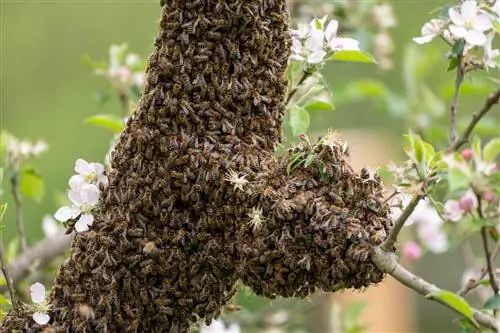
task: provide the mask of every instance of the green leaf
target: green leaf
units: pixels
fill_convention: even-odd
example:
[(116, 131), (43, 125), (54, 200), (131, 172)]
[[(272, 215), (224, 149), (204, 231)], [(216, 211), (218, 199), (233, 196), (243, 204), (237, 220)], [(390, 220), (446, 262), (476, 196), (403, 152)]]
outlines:
[(499, 155), (500, 153), (500, 136), (499, 138), (495, 138), (486, 143), (483, 150), (483, 158), (485, 162), (489, 163), (494, 162)]
[(473, 309), (465, 299), (454, 293), (449, 291), (444, 290), (440, 290), (433, 293), (426, 295), (426, 298), (437, 300), (447, 305), (456, 311), (461, 314), (477, 327), (479, 326), (475, 321), (473, 317)]
[(450, 169), (448, 175), (449, 191), (451, 192), (459, 190), (468, 188), (471, 181), (471, 180), (468, 175), (465, 174), (465, 173), (458, 169)]
[(489, 298), (486, 301), (483, 307), (483, 309), (498, 310), (500, 309), (500, 295), (498, 294), (494, 294), (496, 295), (493, 295)]
[(296, 106), (290, 110), (290, 124), (292, 131), (292, 136), (296, 137), (301, 134), (305, 134), (306, 133), (310, 123), (310, 118), (308, 113), (306, 109), (302, 107)]
[(456, 56), (452, 56), (449, 61), (448, 68), (447, 66), (447, 71), (449, 72), (455, 69), (458, 65), (458, 58)]
[(0, 204), (0, 225), (3, 219), (3, 217), (7, 208), (7, 203), (3, 204)]
[(99, 69), (103, 70), (107, 69), (107, 65), (108, 66), (106, 62), (102, 61), (101, 62), (93, 61), (88, 54), (84, 54), (82, 57), (82, 61), (85, 66), (90, 69)]
[(456, 56), (463, 51), (465, 45), (465, 41), (462, 39), (460, 39), (452, 46), (451, 53), (454, 56)]
[(89, 117), (85, 119), (85, 123), (97, 126), (100, 126), (108, 129), (114, 133), (119, 133), (124, 130), (124, 126), (122, 118), (116, 115), (110, 114), (100, 114), (102, 115), (97, 115)]
[(376, 64), (377, 62), (372, 55), (367, 52), (363, 51), (353, 50), (343, 50), (341, 51), (335, 52), (329, 59), (329, 60), (340, 61), (352, 62), (367, 63)]
[(335, 107), (330, 101), (326, 101), (315, 99), (317, 100), (312, 100), (308, 102), (304, 105), (304, 107), (308, 112), (315, 111), (332, 111), (336, 108)]
[(28, 198), (32, 199), (36, 202), (40, 202), (43, 198), (45, 189), (44, 186), (44, 181), (42, 175), (35, 169), (31, 167), (26, 167), (20, 172), (19, 179), (19, 188), (22, 194)]

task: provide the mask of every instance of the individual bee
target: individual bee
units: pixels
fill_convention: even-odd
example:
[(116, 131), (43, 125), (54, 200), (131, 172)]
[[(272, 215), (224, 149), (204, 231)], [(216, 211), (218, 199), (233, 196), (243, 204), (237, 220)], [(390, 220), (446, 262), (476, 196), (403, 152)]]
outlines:
[(239, 49), (239, 44), (235, 44), (237, 43), (230, 45), (230, 50), (229, 57), (232, 59), (241, 59), (241, 55)]
[(213, 85), (208, 85), (207, 88), (208, 99), (211, 101), (217, 100), (216, 99), (215, 89)]
[(209, 61), (209, 57), (206, 55), (195, 55), (193, 58), (194, 61), (197, 62), (207, 62)]
[(181, 42), (181, 44), (185, 45), (189, 45), (189, 36), (187, 32), (182, 32), (177, 38), (177, 40)]
[(186, 29), (186, 32), (191, 35), (197, 34), (196, 33), (196, 29), (199, 23), (199, 19), (197, 18), (198, 19), (194, 19), (188, 22), (183, 24), (181, 28)]
[(178, 96), (181, 92), (182, 86), (178, 83), (174, 83), (172, 88), (172, 92), (174, 96)]
[(206, 82), (203, 73), (198, 73), (197, 77), (192, 81), (192, 85), (193, 84), (195, 88), (204, 87), (206, 86)]
[(201, 6), (203, 4), (203, 0), (190, 0), (192, 1), (187, 1), (185, 5), (187, 9), (192, 9)]

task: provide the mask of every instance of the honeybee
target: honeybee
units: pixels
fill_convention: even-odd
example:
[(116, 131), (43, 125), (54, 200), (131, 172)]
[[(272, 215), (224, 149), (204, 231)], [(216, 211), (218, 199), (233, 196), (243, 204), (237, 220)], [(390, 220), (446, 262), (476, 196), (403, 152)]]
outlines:
[(185, 5), (187, 9), (193, 9), (193, 8), (201, 6), (203, 3), (203, 1), (201, 0), (192, 0), (188, 2), (187, 1)]
[(207, 62), (209, 61), (209, 57), (206, 55), (195, 55), (193, 58), (194, 61), (197, 62)]

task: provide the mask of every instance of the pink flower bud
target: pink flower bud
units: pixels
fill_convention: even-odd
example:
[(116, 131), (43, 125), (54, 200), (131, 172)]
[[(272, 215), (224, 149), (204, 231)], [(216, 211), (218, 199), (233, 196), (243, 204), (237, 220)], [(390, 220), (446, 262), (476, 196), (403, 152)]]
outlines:
[(472, 159), (473, 155), (473, 150), (469, 148), (466, 148), (461, 151), (461, 153), (462, 157), (466, 160), (468, 161)]
[(471, 196), (465, 195), (459, 200), (459, 206), (462, 211), (467, 212), (471, 212), (475, 207), (475, 200)]
[(412, 261), (415, 261), (420, 259), (422, 255), (422, 251), (420, 245), (415, 242), (411, 241), (408, 242), (403, 245), (403, 256), (408, 259)]
[(487, 190), (483, 195), (484, 200), (489, 203), (493, 203), (497, 198), (496, 194), (492, 191), (491, 190)]

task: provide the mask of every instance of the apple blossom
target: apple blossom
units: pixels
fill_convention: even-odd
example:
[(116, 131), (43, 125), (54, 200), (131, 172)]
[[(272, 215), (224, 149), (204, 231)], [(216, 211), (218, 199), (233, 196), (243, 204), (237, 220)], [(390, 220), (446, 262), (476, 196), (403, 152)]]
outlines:
[(484, 58), (483, 58), (485, 66), (489, 68), (493, 68), (497, 66), (497, 64), (500, 64), (500, 50), (498, 49), (493, 49), (492, 46), (493, 39), (495, 35), (494, 33), (490, 33), (486, 36), (486, 40), (483, 45), (484, 53)]
[(483, 45), (486, 41), (486, 37), (484, 32), (492, 28), (491, 16), (479, 8), (476, 1), (472, 0), (467, 0), (461, 3), (460, 12), (454, 8), (450, 8), (448, 12), (452, 23), (449, 27), (450, 32), (457, 38), (464, 38), (467, 44), (478, 46)]
[(497, 198), (496, 194), (492, 191), (490, 190), (488, 190), (484, 192), (483, 197), (486, 202), (491, 203), (495, 202), (495, 201)]
[(421, 36), (413, 38), (413, 41), (418, 44), (424, 44), (428, 43), (441, 34), (442, 31), (447, 22), (446, 22), (442, 20), (434, 19), (430, 20), (432, 21), (427, 22), (422, 26), (421, 31)]
[(84, 183), (99, 185), (100, 183), (107, 187), (108, 182), (108, 178), (105, 174), (105, 169), (103, 165), (99, 163), (89, 163), (82, 159), (77, 159), (74, 169), (79, 174), (70, 178), (70, 187), (73, 183), (73, 185), (79, 187)]
[(472, 211), (478, 207), (478, 203), (477, 198), (473, 191), (470, 189), (458, 200), (447, 200), (444, 206), (444, 210), (443, 217), (449, 221), (456, 222), (462, 219), (465, 214)]
[(99, 190), (96, 185), (90, 184), (86, 184), (77, 190), (69, 190), (68, 196), (72, 203), (72, 206), (66, 206), (62, 207), (55, 213), (54, 217), (61, 222), (65, 222), (69, 220), (78, 218), (75, 225), (75, 230), (78, 232), (88, 231), (94, 220), (94, 216), (90, 213), (97, 205), (99, 198)]
[(59, 227), (58, 225), (52, 216), (49, 215), (45, 215), (42, 221), (42, 228), (44, 232), (44, 233), (47, 237), (51, 237), (57, 234)]
[(45, 303), (45, 286), (38, 281), (30, 286), (30, 294), (32, 302), (36, 304), (35, 308), (41, 311), (35, 311), (32, 316), (33, 320), (40, 325), (46, 325), (50, 320), (50, 316), (46, 312), (47, 309), (48, 311), (48, 307)]
[(337, 33), (339, 24), (337, 20), (331, 20), (327, 26), (325, 30), (325, 37), (329, 47), (334, 51), (345, 50), (360, 50), (359, 45), (359, 41), (352, 38), (338, 38)]

